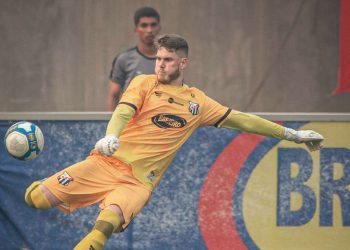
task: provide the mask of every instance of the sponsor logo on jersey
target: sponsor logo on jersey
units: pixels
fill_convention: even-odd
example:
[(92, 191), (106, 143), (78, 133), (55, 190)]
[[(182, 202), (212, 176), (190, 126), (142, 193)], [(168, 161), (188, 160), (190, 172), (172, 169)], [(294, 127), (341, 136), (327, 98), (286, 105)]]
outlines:
[(69, 173), (65, 171), (63, 174), (57, 177), (59, 183), (64, 186), (68, 186), (71, 181), (73, 181), (73, 178), (68, 174)]
[(197, 103), (195, 103), (191, 101), (189, 101), (189, 111), (194, 115), (198, 115), (199, 113), (199, 104)]
[(184, 104), (180, 103), (176, 101), (175, 101), (173, 97), (170, 97), (168, 100), (169, 103), (173, 103), (179, 105), (184, 106)]
[(161, 128), (180, 128), (184, 127), (187, 123), (187, 121), (183, 118), (175, 115), (169, 114), (159, 114), (157, 115), (152, 117), (152, 122), (157, 126)]

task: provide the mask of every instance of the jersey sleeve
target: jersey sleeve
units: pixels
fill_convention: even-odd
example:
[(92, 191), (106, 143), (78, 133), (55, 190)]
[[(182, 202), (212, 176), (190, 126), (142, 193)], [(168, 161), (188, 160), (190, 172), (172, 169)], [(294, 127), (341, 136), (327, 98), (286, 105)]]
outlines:
[(113, 60), (112, 67), (110, 73), (109, 80), (110, 80), (121, 85), (122, 88), (125, 85), (126, 79), (127, 78), (126, 73), (124, 69), (124, 60), (122, 56), (118, 56)]
[(232, 129), (238, 129), (238, 130), (250, 133), (258, 134), (271, 137), (283, 139), (284, 137), (284, 127), (278, 124), (265, 119), (255, 115), (241, 112), (237, 111), (232, 111), (225, 121), (222, 123), (222, 127)]
[(219, 128), (227, 118), (231, 111), (231, 109), (222, 105), (214, 100), (207, 96), (205, 96), (204, 99), (204, 103), (202, 113), (201, 122), (200, 126), (214, 126)]
[(143, 103), (149, 87), (147, 79), (147, 75), (139, 75), (132, 80), (129, 85), (125, 92), (124, 92), (120, 101), (119, 104), (124, 104), (129, 106), (133, 108), (136, 112), (141, 109)]

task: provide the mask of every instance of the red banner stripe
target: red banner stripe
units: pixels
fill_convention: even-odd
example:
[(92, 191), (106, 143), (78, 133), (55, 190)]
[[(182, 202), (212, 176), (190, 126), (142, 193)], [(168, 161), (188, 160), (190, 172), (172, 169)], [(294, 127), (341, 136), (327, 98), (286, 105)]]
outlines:
[(338, 85), (336, 89), (333, 93), (333, 95), (343, 92), (350, 92), (350, 0), (341, 0), (341, 10), (339, 36), (340, 43), (339, 54), (339, 81)]
[(233, 213), (233, 198), (234, 186), (240, 171), (243, 165), (249, 156), (256, 147), (264, 138), (263, 136), (242, 133), (233, 140), (223, 151), (218, 157), (212, 166), (204, 182), (200, 195), (198, 206), (198, 216), (201, 233), (206, 245), (209, 250), (238, 250), (247, 249), (240, 237), (234, 222)]

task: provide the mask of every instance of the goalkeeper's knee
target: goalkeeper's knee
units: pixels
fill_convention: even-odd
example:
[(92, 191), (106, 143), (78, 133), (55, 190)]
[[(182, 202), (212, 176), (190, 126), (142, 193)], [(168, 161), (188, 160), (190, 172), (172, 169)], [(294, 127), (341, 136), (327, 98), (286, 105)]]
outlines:
[(26, 190), (25, 197), (25, 201), (30, 207), (35, 208), (42, 209), (46, 209), (51, 208), (51, 205), (46, 196), (41, 190), (40, 187), (41, 182), (39, 181), (34, 181)]

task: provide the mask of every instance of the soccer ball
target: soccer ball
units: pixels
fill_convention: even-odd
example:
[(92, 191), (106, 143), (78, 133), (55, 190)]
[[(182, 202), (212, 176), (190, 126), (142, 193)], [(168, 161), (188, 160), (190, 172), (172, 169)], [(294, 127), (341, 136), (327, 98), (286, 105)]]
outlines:
[(35, 158), (40, 154), (43, 149), (44, 145), (44, 138), (42, 132), (39, 127), (34, 124), (30, 122), (24, 121), (16, 123), (10, 127), (7, 131), (5, 135), (4, 141), (5, 147), (8, 153), (12, 156), (17, 159), (26, 161), (27, 160), (31, 160)]

